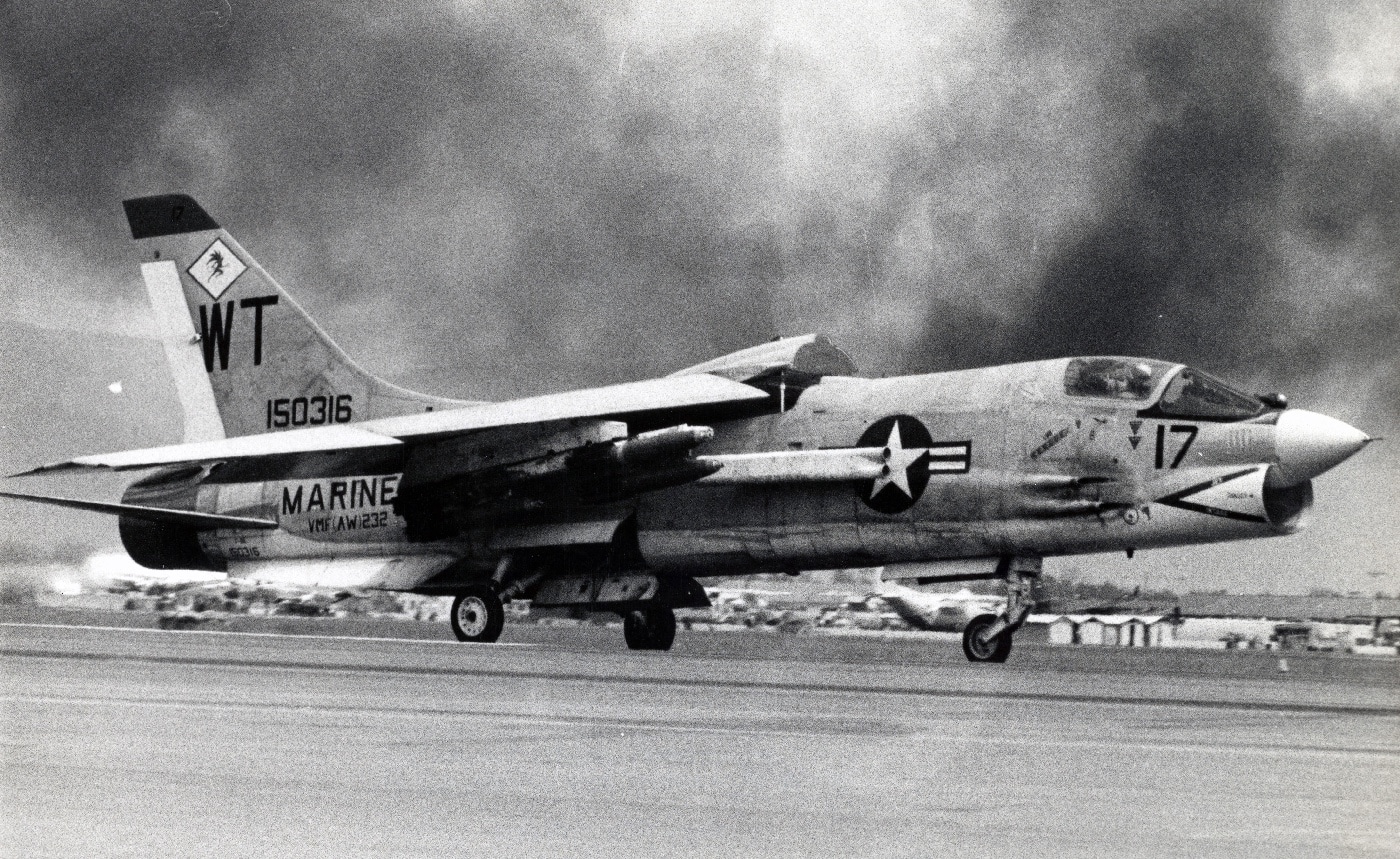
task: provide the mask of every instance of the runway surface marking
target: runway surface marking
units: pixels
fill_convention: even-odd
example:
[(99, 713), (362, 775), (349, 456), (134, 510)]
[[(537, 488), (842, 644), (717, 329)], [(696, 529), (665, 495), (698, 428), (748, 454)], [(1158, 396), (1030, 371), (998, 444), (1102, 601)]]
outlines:
[[(153, 628), (11, 622), (0, 622), (0, 627), (9, 627), (98, 631), (188, 636), (198, 635), (303, 640), (307, 639), (421, 644), (437, 646), (462, 647), (462, 642), (453, 640), (355, 636), (317, 634), (275, 633), (200, 629), (174, 630)], [(506, 648), (535, 648), (538, 644), (525, 642), (494, 642), (491, 647)]]
[[(167, 699), (159, 700), (105, 697), (0, 695), (0, 704), (103, 707), (108, 706), (132, 709), (221, 712), (227, 711), (344, 714), (424, 718), (451, 718), (519, 725), (580, 728), (601, 727), (645, 731), (740, 736), (762, 736), (812, 738), (851, 733), (847, 730), (796, 729), (787, 727), (705, 725), (602, 716), (545, 716), (480, 709), (375, 707), (363, 705), (341, 706), (202, 701), (195, 699)], [(1344, 747), (1317, 745), (1305, 746), (1259, 743), (1116, 742), (1112, 746), (1123, 751), (1175, 751), (1276, 756), (1283, 754), (1322, 757), (1400, 759), (1400, 746), (1374, 746)], [(1106, 744), (1102, 738), (1083, 740), (1036, 737), (955, 735), (938, 733), (939, 742), (966, 745), (1008, 745), (1070, 749), (1101, 749)], [(910, 738), (930, 732), (914, 730), (890, 731), (886, 725), (871, 725), (870, 736), (902, 735)]]
[[(705, 677), (634, 676), (580, 672), (470, 667), (438, 667), (318, 663), (288, 660), (224, 659), (205, 657), (105, 654), (0, 647), (0, 657), (28, 658), (158, 665), (175, 665), (419, 676), (464, 677), (543, 680), (626, 685), (659, 685), (694, 688), (763, 689), (791, 691), (866, 694), (935, 698), (958, 698), (1080, 704), (1084, 703), (1230, 710), (1390, 716), (1400, 715), (1400, 708), (1384, 706), (1268, 701), (1172, 698), (975, 689), (902, 687), (758, 680), (741, 680)], [(305, 639), (312, 636), (291, 635), (286, 638)]]

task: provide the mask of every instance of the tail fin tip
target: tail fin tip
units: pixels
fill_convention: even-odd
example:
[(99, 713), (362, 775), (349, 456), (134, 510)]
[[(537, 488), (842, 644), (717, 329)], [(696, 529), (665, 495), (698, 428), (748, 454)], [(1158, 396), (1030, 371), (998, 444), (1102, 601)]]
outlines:
[(168, 194), (128, 199), (122, 202), (133, 238), (137, 240), (187, 233), (219, 229), (217, 222), (190, 196), (183, 194)]

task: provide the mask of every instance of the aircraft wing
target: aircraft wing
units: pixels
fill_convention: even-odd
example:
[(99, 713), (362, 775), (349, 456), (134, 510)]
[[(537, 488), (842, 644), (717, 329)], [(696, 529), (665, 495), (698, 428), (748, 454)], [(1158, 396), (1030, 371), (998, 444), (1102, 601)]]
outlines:
[(691, 408), (751, 403), (768, 399), (767, 393), (747, 385), (714, 376), (700, 375), (644, 381), (435, 412), (429, 412), (347, 425), (303, 429), (88, 456), (42, 466), (12, 476), (90, 468), (130, 470), (185, 463), (212, 462), (294, 454), (328, 453), (353, 448), (393, 448), (408, 442), (427, 442), (483, 430), (539, 424), (572, 419), (596, 419), (683, 411)]
[(354, 448), (393, 447), (400, 444), (399, 440), (350, 426), (335, 426), (230, 438), (216, 441), (199, 442), (84, 456), (70, 460), (44, 465), (8, 476), (17, 477), (87, 468), (103, 468), (121, 471), (185, 463), (208, 462), (266, 456), (333, 451)]
[(717, 405), (764, 401), (770, 398), (768, 394), (751, 386), (706, 374), (677, 378), (657, 379), (534, 397), (468, 408), (375, 420), (357, 425), (367, 430), (402, 440), (423, 440), (450, 436), (469, 431), (582, 418), (626, 418), (633, 415)]

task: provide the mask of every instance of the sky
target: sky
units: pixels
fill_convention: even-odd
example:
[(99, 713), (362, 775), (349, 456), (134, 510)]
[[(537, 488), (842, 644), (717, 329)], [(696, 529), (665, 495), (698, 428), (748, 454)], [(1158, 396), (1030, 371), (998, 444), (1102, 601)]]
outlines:
[[(1390, 438), (1316, 481), (1317, 503), (1307, 532), (1281, 540), (1055, 561), (1057, 572), (1185, 589), (1400, 591), (1400, 63), (1400, 8), (1389, 3), (1123, 2), (447, 2), (443, 0), (62, 0), (0, 7), (0, 459), (6, 473), (72, 455), (179, 441), (178, 407), (156, 342), (119, 200), (175, 190), (195, 195), (366, 367), (401, 384), (454, 397), (496, 399), (651, 377), (780, 335), (824, 331), (873, 377), (1081, 354), (1131, 354), (1181, 361)], [(0, 547), (15, 557), (75, 556), (118, 543), (110, 520), (7, 504), (0, 510)], [(117, 497), (124, 478), (40, 487)]]

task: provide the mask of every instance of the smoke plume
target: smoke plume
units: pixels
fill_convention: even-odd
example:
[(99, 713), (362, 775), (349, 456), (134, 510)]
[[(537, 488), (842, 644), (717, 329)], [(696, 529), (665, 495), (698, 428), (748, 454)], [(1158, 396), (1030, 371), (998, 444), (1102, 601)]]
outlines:
[[(119, 200), (180, 190), (196, 196), (369, 368), (410, 386), (467, 398), (500, 398), (649, 377), (781, 334), (826, 331), (873, 376), (1077, 354), (1122, 353), (1186, 361), (1257, 391), (1276, 390), (1381, 435), (1400, 420), (1400, 97), (1400, 12), (1387, 6), (1180, 0), (1116, 3), (901, 3), (473, 2), (469, 0), (145, 0), (133, 3), (62, 1), (0, 5), (0, 378), (0, 456), (16, 469), (77, 453), (170, 442), (179, 424), (156, 346), (133, 348), (151, 329)], [(116, 541), (57, 513), (16, 512), (0, 533)], [(1352, 493), (1354, 521), (1393, 513), (1393, 480), (1380, 478)]]
[[(1059, 231), (1020, 294), (1009, 296), (1009, 311), (992, 314), (976, 302), (946, 304), (930, 315), (913, 366), (958, 366), (1083, 353), (1146, 354), (1186, 361), (1268, 384), (1317, 388), (1331, 373), (1379, 381), (1373, 404), (1393, 411), (1400, 404), (1394, 333), (1400, 325), (1400, 140), (1393, 120), (1342, 99), (1323, 100), (1318, 83), (1291, 71), (1286, 21), (1249, 4), (1178, 5), (1161, 14), (1144, 7), (1134, 28), (1104, 19), (1064, 29), (1063, 22), (1028, 15), (1011, 28), (1029, 42), (1065, 37), (1055, 46), (1092, 73), (1076, 85), (1096, 92), (1103, 114), (1097, 133), (1116, 141), (1119, 152), (1100, 177), (1099, 205), (1090, 218)], [(1096, 69), (1088, 53), (1104, 58)]]
[(1077, 353), (1145, 354), (1193, 362), (1252, 383), (1315, 387), (1337, 370), (1380, 380), (1370, 399), (1395, 403), (1399, 149), (1395, 119), (1397, 80), (1363, 73), (1381, 65), (1365, 33), (1396, 32), (1395, 15), (1232, 3), (882, 7), (853, 11), (837, 4), (755, 10), (742, 3), (705, 13), (679, 4), (275, 3), (165, 0), (142, 4), (42, 3), (8, 11), (3, 37), (4, 207), (19, 232), (112, 283), (130, 283), (117, 202), (124, 196), (174, 190), (194, 192), (371, 365), (409, 382), (465, 396), (502, 396), (645, 376), (784, 333), (828, 329), (876, 373), (932, 370)]

